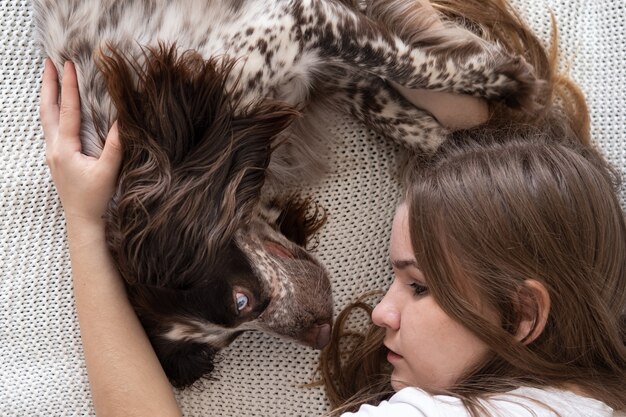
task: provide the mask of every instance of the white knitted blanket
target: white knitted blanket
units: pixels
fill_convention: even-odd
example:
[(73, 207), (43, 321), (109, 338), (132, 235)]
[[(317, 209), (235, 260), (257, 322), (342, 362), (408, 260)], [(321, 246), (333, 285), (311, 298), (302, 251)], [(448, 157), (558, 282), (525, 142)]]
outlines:
[[(63, 214), (44, 159), (44, 144), (38, 116), (39, 92), (43, 61), (33, 41), (32, 10), (28, 0), (0, 0), (0, 397), (0, 416), (47, 416), (94, 415), (93, 411), (71, 288), (70, 266)], [(396, 148), (349, 119), (338, 117), (330, 127), (337, 141), (331, 162), (331, 172), (313, 193), (329, 213), (329, 220), (319, 237), (317, 253), (332, 274), (336, 311), (367, 290), (382, 287), (391, 279), (387, 259), (387, 243), (392, 215), (399, 196), (398, 185), (391, 174)], [(516, 4), (543, 39), (548, 39), (550, 25), (549, 8), (554, 9), (560, 29), (564, 57), (573, 60), (570, 73), (584, 88), (592, 114), (593, 137), (611, 160), (624, 170), (626, 165), (626, 4), (623, 0), (517, 0)], [(219, 379), (203, 389), (177, 393), (185, 416), (280, 416), (319, 415), (328, 409), (322, 390), (302, 387), (314, 377), (318, 352), (264, 334), (249, 332), (236, 340), (224, 353), (217, 372)]]

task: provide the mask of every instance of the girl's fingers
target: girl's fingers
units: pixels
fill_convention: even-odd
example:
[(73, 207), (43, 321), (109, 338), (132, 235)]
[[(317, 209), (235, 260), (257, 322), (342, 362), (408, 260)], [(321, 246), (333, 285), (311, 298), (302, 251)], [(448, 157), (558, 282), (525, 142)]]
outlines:
[(77, 82), (77, 77), (74, 64), (69, 61), (65, 63), (62, 83), (59, 128), (59, 146), (63, 151), (74, 152), (80, 151), (81, 146), (79, 137), (81, 120), (80, 109), (80, 100)]
[(45, 62), (41, 92), (40, 113), (40, 117), (46, 142), (48, 142), (55, 138), (58, 132), (59, 122), (58, 89), (58, 77), (56, 69), (48, 57)]
[(119, 135), (117, 120), (111, 127), (107, 136), (102, 153), (100, 156), (99, 161), (104, 164), (106, 170), (112, 172), (117, 172), (120, 167), (122, 159), (122, 150)]

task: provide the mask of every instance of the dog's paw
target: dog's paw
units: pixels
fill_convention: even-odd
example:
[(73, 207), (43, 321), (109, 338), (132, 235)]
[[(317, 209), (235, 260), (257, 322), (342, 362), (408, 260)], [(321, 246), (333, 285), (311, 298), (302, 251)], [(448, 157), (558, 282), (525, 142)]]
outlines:
[(493, 71), (485, 91), (485, 98), (489, 100), (500, 101), (509, 107), (530, 113), (537, 110), (540, 106), (537, 99), (545, 82), (537, 79), (534, 68), (520, 56), (511, 57), (511, 56), (504, 55), (499, 58), (494, 66)]

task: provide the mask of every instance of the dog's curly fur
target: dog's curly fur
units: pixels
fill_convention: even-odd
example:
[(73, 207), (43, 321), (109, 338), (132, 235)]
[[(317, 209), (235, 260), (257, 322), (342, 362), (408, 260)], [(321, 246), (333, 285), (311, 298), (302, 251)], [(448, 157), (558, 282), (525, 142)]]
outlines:
[[(367, 15), (337, 0), (104, 0), (35, 0), (35, 17), (38, 36), (45, 53), (61, 71), (64, 60), (76, 62), (81, 93), (83, 152), (98, 156), (111, 121), (118, 119), (124, 154), (118, 188), (107, 212), (108, 242), (134, 305), (174, 386), (187, 386), (212, 370), (215, 353), (244, 330), (259, 329), (319, 347), (327, 343), (332, 317), (330, 282), (322, 265), (304, 249), (309, 234), (321, 226), (305, 202), (292, 199), (272, 200), (264, 192), (266, 183), (293, 175), (314, 177), (312, 167), (321, 165), (319, 123), (320, 108), (349, 112), (373, 130), (414, 150), (432, 151), (445, 139), (447, 131), (428, 113), (409, 104), (387, 85), (387, 79), (405, 86), (463, 93), (503, 101), (512, 107), (531, 108), (537, 84), (531, 69), (524, 61), (462, 29), (447, 25), (435, 28), (428, 24), (433, 14), (412, 0), (370, 1)], [(248, 301), (243, 309), (237, 305), (242, 294)]]

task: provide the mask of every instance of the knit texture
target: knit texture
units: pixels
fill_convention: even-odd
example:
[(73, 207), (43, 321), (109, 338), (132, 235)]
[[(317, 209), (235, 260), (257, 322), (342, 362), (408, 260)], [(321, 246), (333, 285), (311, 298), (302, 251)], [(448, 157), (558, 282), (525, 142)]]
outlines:
[[(43, 138), (38, 115), (39, 92), (43, 60), (34, 43), (31, 6), (28, 0), (0, 0), (0, 394), (0, 416), (94, 416), (71, 287), (71, 271), (62, 209), (45, 163)], [(398, 148), (368, 131), (351, 119), (338, 115), (329, 124), (334, 141), (329, 174), (309, 191), (328, 212), (329, 220), (320, 234), (316, 253), (332, 275), (336, 312), (365, 291), (384, 287), (392, 277), (387, 258), (387, 244), (392, 216), (400, 194), (393, 172)], [(560, 30), (563, 56), (571, 61), (571, 74), (583, 87), (592, 115), (593, 138), (612, 162), (622, 169), (626, 168), (626, 28), (626, 4), (621, 0), (551, 0), (545, 1), (519, 0), (515, 3), (542, 39), (549, 39), (550, 21), (549, 8), (555, 12)], [(317, 416), (328, 409), (322, 389), (303, 387), (315, 377), (319, 352), (264, 334), (249, 331), (223, 351), (216, 373), (218, 380), (177, 394), (185, 416)]]

